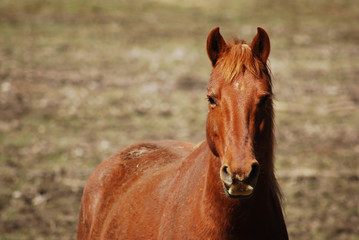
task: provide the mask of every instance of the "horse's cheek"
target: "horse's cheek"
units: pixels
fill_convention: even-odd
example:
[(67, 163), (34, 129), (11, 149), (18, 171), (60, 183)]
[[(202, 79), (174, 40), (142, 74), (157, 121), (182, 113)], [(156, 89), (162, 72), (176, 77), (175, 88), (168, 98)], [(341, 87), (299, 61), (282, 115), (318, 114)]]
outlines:
[(219, 155), (217, 150), (215, 141), (216, 139), (216, 132), (217, 130), (216, 121), (212, 119), (212, 115), (210, 114), (209, 113), (207, 120), (206, 127), (206, 131), (207, 141), (210, 148), (213, 154), (218, 157)]

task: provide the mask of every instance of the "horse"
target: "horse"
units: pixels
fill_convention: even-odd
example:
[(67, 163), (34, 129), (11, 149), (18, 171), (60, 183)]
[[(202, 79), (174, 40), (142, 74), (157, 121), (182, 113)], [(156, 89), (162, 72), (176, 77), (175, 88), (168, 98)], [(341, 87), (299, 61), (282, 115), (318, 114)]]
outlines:
[(273, 131), (274, 123), (273, 96), (271, 74), (267, 62), (270, 51), (270, 40), (265, 30), (258, 27), (257, 32), (250, 45), (236, 38), (231, 43), (223, 39), (218, 27), (210, 32), (207, 39), (207, 52), (212, 65), (212, 70), (207, 88), (208, 112), (206, 123), (206, 139), (197, 144), (172, 140), (150, 141), (129, 146), (117, 152), (101, 163), (94, 171), (87, 182), (82, 197), (77, 235), (77, 239), (247, 239), (289, 239), (281, 206), (282, 196), (274, 171), (274, 135)]

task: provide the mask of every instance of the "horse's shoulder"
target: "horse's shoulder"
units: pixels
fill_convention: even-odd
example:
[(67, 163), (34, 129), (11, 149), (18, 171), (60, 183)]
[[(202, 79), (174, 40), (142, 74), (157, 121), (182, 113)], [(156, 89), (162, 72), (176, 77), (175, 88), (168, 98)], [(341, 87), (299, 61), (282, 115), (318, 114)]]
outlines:
[(143, 158), (147, 157), (151, 157), (159, 154), (164, 156), (183, 157), (187, 156), (194, 148), (194, 144), (191, 143), (172, 140), (163, 140), (161, 141), (153, 141), (145, 142), (133, 145), (123, 149), (118, 152), (123, 160), (136, 160), (143, 161), (142, 157)]
[(94, 194), (105, 193), (106, 190), (117, 188), (121, 188), (121, 184), (132, 181), (151, 171), (157, 172), (175, 165), (180, 164), (180, 161), (190, 154), (195, 147), (195, 145), (191, 143), (169, 140), (165, 140), (161, 141), (155, 141), (147, 142), (131, 145), (118, 151), (102, 162), (95, 169), (87, 182), (84, 194)]
[[(108, 214), (109, 208), (137, 182), (146, 180), (180, 167), (183, 159), (195, 149), (194, 144), (190, 143), (168, 140), (163, 141), (155, 141), (147, 142), (131, 145), (118, 151), (105, 160), (100, 163), (93, 172), (87, 182), (83, 194), (80, 218), (83, 222), (82, 227), (97, 224), (101, 225)], [(96, 235), (98, 233), (91, 233)]]
[(110, 165), (117, 165), (118, 162), (124, 168), (129, 168), (131, 172), (135, 171), (137, 169), (143, 171), (152, 168), (156, 169), (161, 167), (161, 166), (175, 162), (186, 157), (194, 149), (194, 145), (191, 143), (177, 141), (171, 140), (164, 140), (162, 141), (157, 141), (145, 142), (129, 146), (121, 150), (112, 156), (106, 161)]

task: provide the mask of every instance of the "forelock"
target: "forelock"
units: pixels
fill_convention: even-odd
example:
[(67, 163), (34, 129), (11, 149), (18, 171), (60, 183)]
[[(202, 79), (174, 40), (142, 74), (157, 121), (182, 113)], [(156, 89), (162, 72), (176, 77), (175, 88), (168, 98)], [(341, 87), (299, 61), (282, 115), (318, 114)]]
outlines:
[(262, 77), (263, 69), (267, 69), (260, 61), (253, 56), (250, 46), (243, 41), (244, 40), (234, 39), (234, 44), (229, 43), (227, 49), (219, 60), (216, 65), (222, 73), (224, 78), (228, 82), (232, 82), (239, 74), (243, 74), (247, 70), (249, 71), (258, 78)]

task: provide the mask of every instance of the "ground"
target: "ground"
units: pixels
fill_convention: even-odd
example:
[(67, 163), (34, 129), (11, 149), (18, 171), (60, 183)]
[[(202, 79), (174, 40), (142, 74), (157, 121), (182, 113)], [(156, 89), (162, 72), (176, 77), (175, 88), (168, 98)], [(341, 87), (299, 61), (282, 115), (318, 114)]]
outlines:
[(276, 170), (285, 198), (284, 210), (290, 239), (359, 239), (359, 107), (359, 23), (359, 6), (355, 0), (298, 0), (230, 1), (210, 0), (189, 1), (153, 0), (148, 1), (86, 0), (59, 1), (43, 0), (1, 0), (0, 8), (0, 239), (75, 239), (79, 209), (83, 187), (94, 168), (111, 153), (130, 144), (147, 140), (168, 139), (184, 140), (196, 143), (205, 138), (205, 120), (207, 109), (205, 95), (211, 67), (205, 51), (206, 38), (211, 29), (219, 25), (226, 40), (235, 36), (250, 41), (256, 33), (257, 26), (263, 27), (270, 35), (272, 47), (270, 60), (276, 97)]

